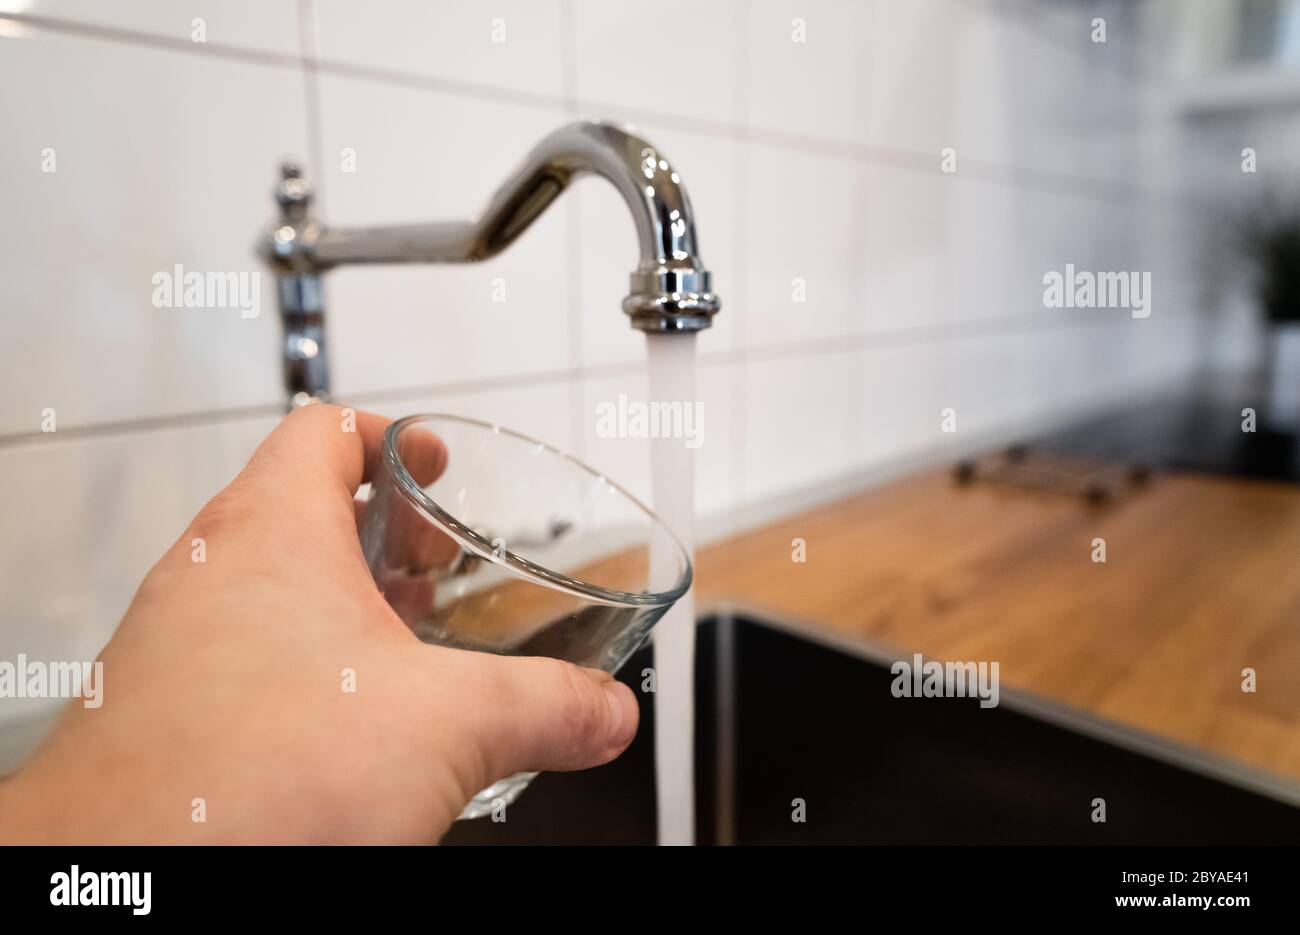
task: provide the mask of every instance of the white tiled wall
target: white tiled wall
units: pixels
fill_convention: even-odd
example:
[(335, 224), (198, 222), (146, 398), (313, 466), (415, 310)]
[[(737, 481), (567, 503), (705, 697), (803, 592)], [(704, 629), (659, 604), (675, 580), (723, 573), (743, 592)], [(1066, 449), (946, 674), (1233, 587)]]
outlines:
[[(1257, 359), (1264, 334), (1258, 303), (1246, 268), (1230, 249), (1237, 225), (1248, 215), (1282, 197), (1283, 208), (1295, 198), (1300, 170), (1300, 105), (1294, 70), (1287, 61), (1272, 68), (1263, 63), (1234, 64), (1234, 19), (1251, 4), (1203, 3), (1188, 6), (1176, 0), (1151, 0), (1142, 7), (1152, 33), (1160, 37), (1172, 73), (1164, 95), (1155, 95), (1152, 106), (1178, 118), (1159, 122), (1163, 138), (1152, 141), (1154, 155), (1177, 151), (1181, 159), (1149, 159), (1149, 164), (1163, 175), (1200, 188), (1206, 195), (1206, 211), (1193, 222), (1192, 233), (1205, 244), (1230, 246), (1163, 258), (1171, 277), (1186, 285), (1204, 279), (1209, 298), (1203, 336), (1212, 368), (1235, 371)], [(1187, 221), (1167, 214), (1146, 218), (1157, 243), (1189, 236)], [(1241, 171), (1245, 147), (1255, 151), (1254, 172)]]
[(322, 60), (387, 72), (438, 79), (449, 84), (504, 89), (557, 98), (564, 93), (565, 11), (561, 0), (494, 0), (486, 4), (478, 0), (384, 0), (380, 3), (358, 3), (353, 0), (314, 0), (303, 15), (315, 17), (314, 29), (318, 39), (316, 52)]
[[(153, 308), (150, 277), (179, 263), (196, 270), (258, 271), (252, 243), (273, 214), (270, 191), (283, 156), (311, 165), (322, 217), (333, 223), (383, 223), (471, 215), (537, 137), (570, 118), (600, 116), (629, 121), (673, 159), (693, 195), (704, 254), (726, 305), (714, 329), (699, 338), (706, 438), (698, 460), (700, 513), (721, 516), (924, 452), (941, 459), (956, 441), (938, 432), (941, 407), (959, 410), (959, 438), (995, 438), (1178, 379), (1196, 364), (1198, 287), (1167, 141), (1177, 139), (1142, 106), (1152, 89), (1119, 48), (1088, 43), (1086, 6), (989, 0), (669, 0), (651, 5), (611, 0), (464, 0), (148, 2), (0, 0), (0, 288), (5, 326), (0, 375), (0, 656), (90, 654), (109, 635), (142, 573), (274, 423), (282, 399), (272, 278), (262, 277), (262, 315)], [(644, 393), (642, 340), (618, 310), (636, 249), (624, 209), (610, 187), (583, 181), (505, 256), (474, 268), (341, 269), (327, 279), (335, 394), (392, 415), (433, 408), (489, 417), (571, 449), (648, 495), (648, 463), (641, 443), (595, 436), (594, 406), (623, 392)], [(1041, 276), (1070, 262), (1081, 268), (1155, 270), (1157, 314), (1043, 310)], [(939, 171), (942, 148), (957, 150), (957, 173)], [(58, 432), (41, 433), (42, 410), (55, 409)], [(54, 150), (57, 172), (42, 172), (43, 151)], [(342, 151), (353, 150), (356, 172), (343, 171)], [(200, 18), (208, 42), (192, 41)], [(800, 279), (808, 300), (791, 300)]]

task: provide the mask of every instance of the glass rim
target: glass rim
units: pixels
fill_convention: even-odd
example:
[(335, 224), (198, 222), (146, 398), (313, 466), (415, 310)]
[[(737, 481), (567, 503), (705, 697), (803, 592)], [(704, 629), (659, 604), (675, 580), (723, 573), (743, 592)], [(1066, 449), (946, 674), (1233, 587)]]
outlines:
[[(578, 459), (543, 441), (491, 422), (444, 413), (417, 413), (395, 420), (384, 430), (382, 458), (385, 468), (397, 487), (419, 512), (460, 545), (482, 558), (507, 567), (525, 579), (590, 600), (608, 604), (658, 607), (672, 604), (685, 595), (693, 582), (693, 561), (683, 543), (661, 518), (624, 487)], [(443, 508), (418, 484), (402, 462), (396, 446), (397, 439), (403, 430), (415, 424), (435, 420), (447, 421), (508, 436), (548, 452), (616, 491), (666, 536), (682, 560), (684, 568), (675, 585), (666, 591), (627, 592), (596, 585), (534, 563), (506, 549), (496, 549), (491, 542)]]

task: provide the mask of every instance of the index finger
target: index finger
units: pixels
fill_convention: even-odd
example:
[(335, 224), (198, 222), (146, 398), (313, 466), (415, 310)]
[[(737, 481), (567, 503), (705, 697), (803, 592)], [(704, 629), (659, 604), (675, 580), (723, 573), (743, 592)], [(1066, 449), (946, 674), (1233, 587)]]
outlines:
[[(361, 483), (372, 480), (381, 468), (383, 435), (391, 421), (376, 414), (328, 404), (315, 404), (292, 411), (257, 449), (243, 472), (250, 484), (274, 486), (281, 490), (300, 490), (350, 502)], [(401, 458), (418, 482), (427, 483), (439, 474), (446, 461), (446, 452), (442, 442), (430, 433), (403, 433)]]

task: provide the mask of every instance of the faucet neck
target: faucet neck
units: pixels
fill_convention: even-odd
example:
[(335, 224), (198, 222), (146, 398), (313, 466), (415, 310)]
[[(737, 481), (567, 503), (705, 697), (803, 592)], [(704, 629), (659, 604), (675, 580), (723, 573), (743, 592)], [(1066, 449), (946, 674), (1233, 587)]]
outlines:
[(475, 226), (477, 258), (493, 256), (511, 243), (581, 174), (598, 175), (615, 186), (629, 210), (636, 229), (640, 254), (638, 265), (630, 276), (630, 290), (622, 305), (634, 327), (649, 331), (692, 331), (708, 328), (721, 303), (711, 289), (711, 276), (700, 258), (693, 211), (685, 186), (665, 156), (644, 139), (620, 127), (601, 121), (587, 121), (564, 126), (541, 141), (529, 154), (515, 174), (502, 185)]

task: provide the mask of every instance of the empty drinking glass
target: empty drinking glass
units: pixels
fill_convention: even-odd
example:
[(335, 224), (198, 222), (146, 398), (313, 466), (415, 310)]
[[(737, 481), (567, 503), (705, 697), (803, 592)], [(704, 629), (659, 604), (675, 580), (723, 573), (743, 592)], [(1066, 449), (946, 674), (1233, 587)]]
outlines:
[[(643, 504), (603, 475), (546, 444), (492, 424), (454, 416), (430, 414), (403, 418), (386, 429), (379, 470), (361, 522), (362, 547), (373, 577), (392, 607), (422, 641), (497, 654), (549, 656), (614, 673), (645, 640), (653, 626), (691, 586), (692, 570), (688, 554), (673, 533)], [(523, 772), (499, 781), (474, 797), (460, 817), (476, 818), (514, 800), (535, 774)]]

